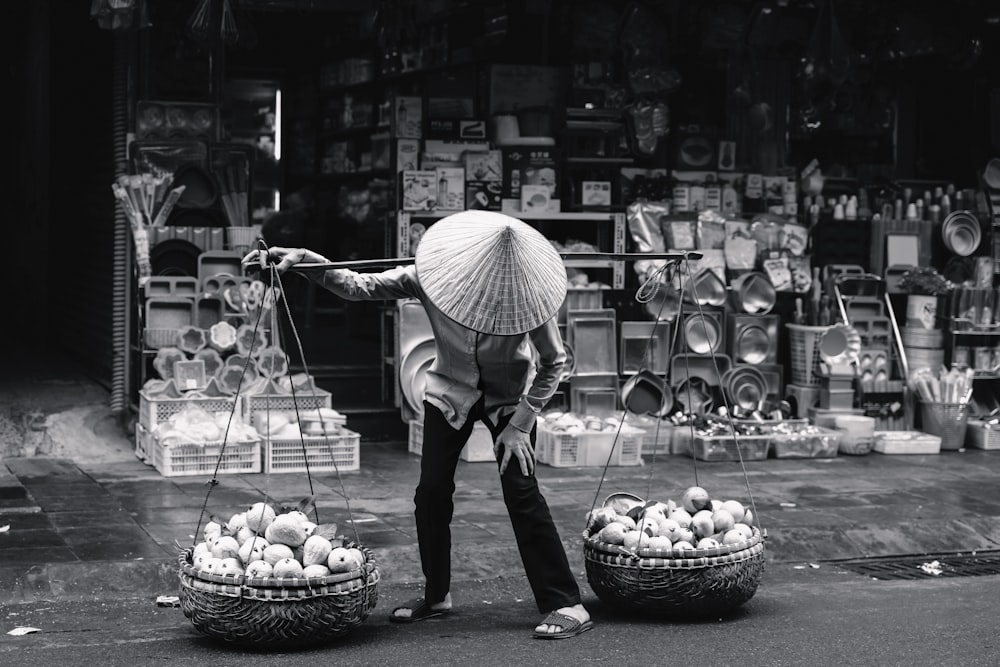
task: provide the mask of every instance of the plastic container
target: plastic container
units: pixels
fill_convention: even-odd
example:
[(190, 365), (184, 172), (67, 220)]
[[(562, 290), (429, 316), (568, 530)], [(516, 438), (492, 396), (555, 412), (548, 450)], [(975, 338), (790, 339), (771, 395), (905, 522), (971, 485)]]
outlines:
[(828, 458), (837, 456), (840, 443), (843, 435), (840, 431), (828, 429), (819, 429), (819, 432), (788, 433), (775, 433), (770, 437), (771, 454), (776, 458)]
[(298, 472), (338, 472), (356, 471), (360, 469), (360, 434), (342, 428), (339, 432), (325, 436), (283, 439), (265, 439), (263, 443), (263, 458), (264, 472), (269, 473)]
[(332, 393), (321, 389), (297, 390), (294, 397), (290, 394), (260, 394), (244, 396), (244, 421), (249, 424), (255, 423), (254, 418), (258, 413), (266, 411), (290, 413), (293, 417), (296, 410), (307, 411), (332, 407)]
[(834, 420), (836, 426), (843, 434), (840, 441), (839, 448), (840, 453), (851, 455), (863, 455), (870, 452), (874, 444), (875, 418), (861, 415), (837, 415)]
[(164, 445), (155, 439), (151, 448), (153, 466), (165, 477), (223, 474), (261, 473), (261, 447), (259, 441), (227, 443), (223, 452), (222, 442), (197, 443), (169, 446)]
[[(459, 458), (467, 462), (474, 462), (495, 461), (492, 436), (489, 430), (484, 424), (477, 422), (468, 441), (461, 451)], [(417, 418), (409, 421), (408, 444), (408, 452), (422, 456), (423, 430), (423, 422)]]
[(960, 403), (933, 403), (921, 402), (922, 430), (927, 433), (941, 437), (941, 450), (958, 450), (964, 447), (968, 421), (968, 404)]
[[(745, 460), (765, 460), (768, 456), (772, 435), (739, 435), (735, 437), (730, 434), (707, 436), (695, 434), (692, 439), (690, 428), (685, 426), (679, 426), (674, 429), (673, 444), (674, 453), (687, 455), (699, 460), (708, 461), (734, 461)], [(737, 439), (739, 444), (738, 449), (736, 445)]]
[(554, 467), (592, 467), (641, 465), (642, 461), (641, 455), (643, 432), (620, 433), (616, 439), (616, 432), (595, 432), (587, 431), (575, 433), (557, 432), (539, 428), (536, 448), (538, 461)]
[(150, 433), (161, 423), (188, 407), (198, 407), (210, 413), (217, 412), (232, 412), (239, 398), (234, 396), (197, 398), (183, 397), (177, 398), (153, 397), (140, 389), (139, 396), (139, 407), (138, 424), (144, 427)]
[(966, 446), (977, 449), (989, 450), (1000, 449), (1000, 425), (979, 420), (970, 420), (968, 422), (968, 428), (966, 436)]
[(892, 455), (923, 454), (939, 454), (941, 449), (941, 437), (915, 431), (875, 431), (873, 439), (873, 451), (883, 454)]
[(822, 326), (811, 326), (788, 323), (789, 336), (792, 384), (803, 386), (816, 386), (820, 384), (820, 378), (817, 373), (820, 361), (820, 338), (832, 327)]

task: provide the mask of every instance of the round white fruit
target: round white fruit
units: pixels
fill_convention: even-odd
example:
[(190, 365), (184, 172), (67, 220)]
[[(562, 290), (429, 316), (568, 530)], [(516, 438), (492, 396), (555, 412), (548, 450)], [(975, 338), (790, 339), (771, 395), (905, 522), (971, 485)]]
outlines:
[(722, 508), (729, 512), (733, 517), (735, 522), (739, 522), (743, 520), (745, 513), (745, 509), (739, 501), (733, 500), (727, 500), (722, 503)]
[(686, 489), (682, 497), (682, 502), (684, 509), (693, 514), (698, 511), (706, 509), (711, 506), (711, 499), (708, 493), (704, 488), (697, 486), (693, 486)]

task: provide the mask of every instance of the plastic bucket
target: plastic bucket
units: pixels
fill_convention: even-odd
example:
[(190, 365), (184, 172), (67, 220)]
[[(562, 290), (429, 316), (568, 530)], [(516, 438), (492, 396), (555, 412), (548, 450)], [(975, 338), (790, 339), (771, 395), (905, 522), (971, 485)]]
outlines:
[(863, 455), (871, 451), (874, 443), (874, 435), (876, 423), (874, 418), (860, 415), (838, 415), (835, 419), (836, 428), (844, 432), (838, 448), (841, 453), (853, 455)]

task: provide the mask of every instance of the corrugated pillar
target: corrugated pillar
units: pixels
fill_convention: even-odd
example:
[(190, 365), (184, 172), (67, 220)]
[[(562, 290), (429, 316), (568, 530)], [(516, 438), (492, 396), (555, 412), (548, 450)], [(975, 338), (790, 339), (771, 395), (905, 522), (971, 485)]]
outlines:
[[(131, 241), (128, 219), (116, 205), (113, 242), (114, 248), (113, 264), (114, 275), (112, 301), (113, 341), (112, 377), (111, 384), (110, 407), (114, 413), (121, 413), (129, 407), (130, 342), (131, 318), (130, 306), (133, 276), (132, 271)], [(113, 71), (112, 114), (113, 157), (116, 175), (128, 173), (127, 157), (129, 86), (129, 43), (128, 35), (116, 31), (113, 35), (115, 42)]]

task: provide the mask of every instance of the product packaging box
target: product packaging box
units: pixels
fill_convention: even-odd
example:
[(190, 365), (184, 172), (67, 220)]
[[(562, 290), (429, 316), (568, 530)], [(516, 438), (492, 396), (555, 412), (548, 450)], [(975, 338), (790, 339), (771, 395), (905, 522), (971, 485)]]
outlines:
[[(558, 186), (558, 154), (554, 147), (504, 147), (502, 151), (502, 166), (503, 170), (501, 211), (512, 213), (522, 213), (522, 186), (544, 186), (547, 192), (544, 211), (533, 206), (532, 212), (560, 212), (560, 204)], [(541, 190), (533, 190), (532, 195), (540, 194)], [(533, 201), (541, 200), (528, 198)]]
[(396, 164), (397, 174), (406, 171), (417, 171), (420, 167), (419, 157), (420, 155), (420, 139), (398, 139), (396, 142)]
[(467, 180), (465, 187), (466, 195), (465, 200), (466, 204), (466, 208), (471, 209), (501, 211), (501, 206), (502, 184), (499, 180), (491, 181), (485, 181)]
[(611, 185), (610, 181), (582, 181), (581, 188), (581, 204), (585, 207), (605, 207), (611, 205)]
[(445, 167), (436, 169), (437, 181), (437, 210), (463, 210), (465, 201), (465, 189), (464, 168), (458, 167)]
[(486, 122), (480, 119), (438, 118), (430, 118), (427, 123), (427, 138), (432, 139), (455, 140), (465, 140), (482, 141), (487, 139), (487, 131)]
[(413, 138), (418, 139), (422, 137), (423, 115), (423, 101), (421, 97), (415, 96), (397, 96), (393, 98), (390, 116), (392, 120), (391, 126), (393, 136), (399, 138)]
[(467, 181), (502, 181), (502, 163), (501, 150), (490, 150), (480, 152), (468, 152), (464, 153), (465, 161), (465, 177)]
[(407, 170), (402, 173), (402, 209), (409, 211), (425, 211), (435, 209), (437, 205), (437, 190), (438, 176), (436, 171), (418, 170)]

